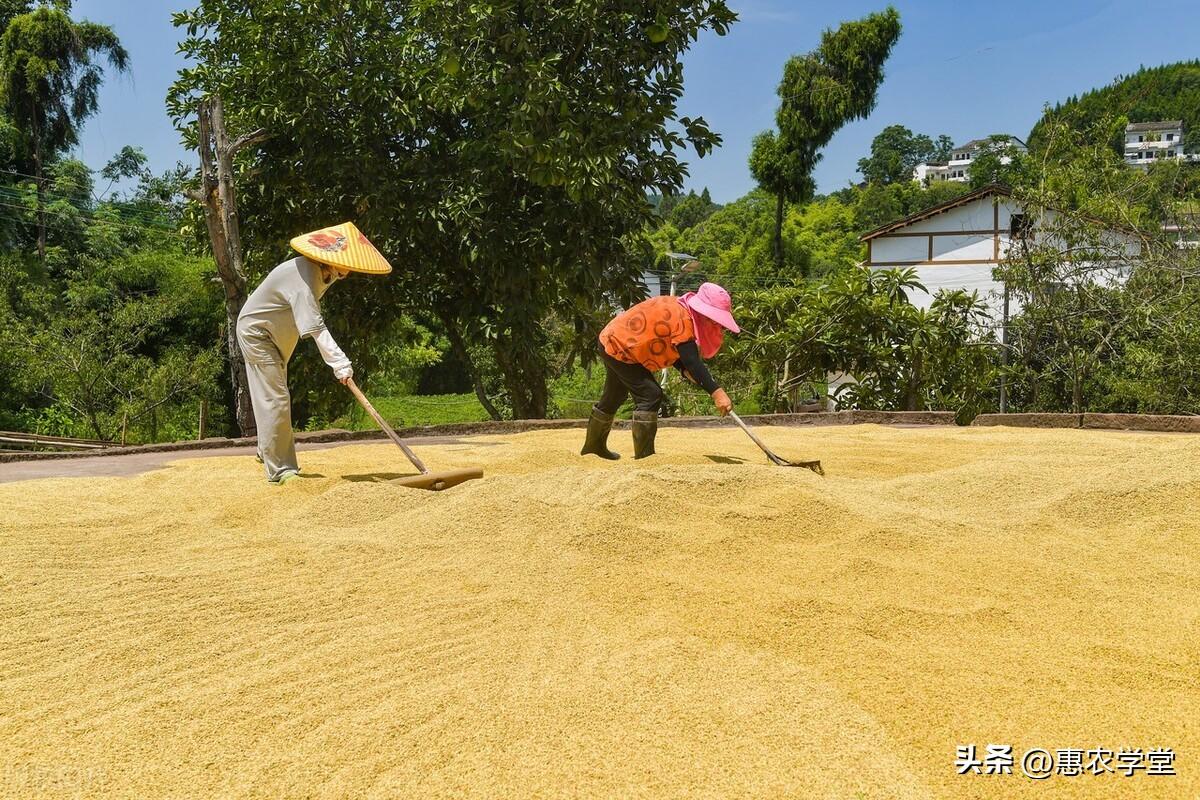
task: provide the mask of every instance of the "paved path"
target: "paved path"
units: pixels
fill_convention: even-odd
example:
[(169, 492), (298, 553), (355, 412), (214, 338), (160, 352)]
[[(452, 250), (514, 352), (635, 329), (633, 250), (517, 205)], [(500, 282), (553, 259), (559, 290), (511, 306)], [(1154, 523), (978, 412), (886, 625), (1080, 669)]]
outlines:
[[(0, 483), (46, 478), (69, 477), (101, 477), (116, 476), (127, 477), (163, 467), (167, 463), (180, 459), (253, 455), (256, 449), (251, 446), (218, 448), (77, 458), (25, 461), (0, 464)], [(385, 444), (378, 440), (360, 440), (356, 441), (315, 443), (297, 443), (298, 452), (326, 449), (347, 445)], [(405, 439), (407, 445), (414, 446), (454, 444), (464, 441), (459, 437), (429, 437), (417, 439)]]

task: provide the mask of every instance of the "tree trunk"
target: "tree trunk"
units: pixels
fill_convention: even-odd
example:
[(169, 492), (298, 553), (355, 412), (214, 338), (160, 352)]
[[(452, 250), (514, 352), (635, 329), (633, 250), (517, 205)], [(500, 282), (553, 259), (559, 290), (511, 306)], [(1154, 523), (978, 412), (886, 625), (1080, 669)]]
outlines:
[(248, 295), (241, 245), (233, 178), (233, 159), (240, 150), (267, 139), (267, 132), (260, 130), (231, 142), (225, 127), (222, 102), (218, 95), (201, 101), (199, 109), (199, 150), (201, 165), (201, 190), (190, 195), (204, 205), (205, 219), (219, 276), (224, 290), (226, 319), (224, 333), (231, 380), (234, 418), (242, 436), (251, 436), (256, 432), (244, 361), (236, 335), (237, 319)]
[(1082, 382), (1083, 377), (1081, 368), (1077, 368), (1072, 371), (1072, 413), (1077, 414), (1083, 413)]
[(37, 238), (37, 253), (40, 261), (45, 264), (47, 245), (46, 227), (44, 174), (42, 145), (40, 134), (35, 125), (34, 136), (34, 169), (36, 184)]
[(89, 422), (94, 432), (97, 439), (102, 440), (107, 440), (108, 438), (103, 430), (95, 411), (90, 406), (87, 414)]
[(445, 330), (453, 352), (466, 368), (477, 398), (485, 410), (493, 420), (501, 421), (501, 415), (487, 395), (478, 372), (475, 368), (467, 347), (453, 319), (445, 312), (437, 309), (436, 313)]
[(784, 196), (780, 193), (777, 197), (773, 244), (776, 269), (781, 273), (784, 267), (784, 258), (782, 236), (782, 229), (785, 206)]
[[(792, 388), (788, 386), (791, 378), (790, 369), (790, 359), (785, 359), (783, 367), (783, 375), (781, 380), (777, 380), (777, 396), (779, 389), (783, 389), (785, 393), (784, 396), (785, 412), (790, 413), (795, 412), (798, 388)], [(778, 398), (772, 406), (773, 409), (778, 409), (779, 403)]]
[(504, 375), (504, 380), (511, 399), (514, 419), (545, 419), (548, 403), (548, 394), (546, 386), (546, 365), (535, 355), (526, 349), (511, 352), (498, 340), (493, 346), (493, 351)]
[(922, 380), (922, 365), (921, 360), (918, 356), (914, 361), (912, 368), (910, 372), (906, 389), (903, 410), (908, 411), (917, 411), (919, 403), (919, 390)]

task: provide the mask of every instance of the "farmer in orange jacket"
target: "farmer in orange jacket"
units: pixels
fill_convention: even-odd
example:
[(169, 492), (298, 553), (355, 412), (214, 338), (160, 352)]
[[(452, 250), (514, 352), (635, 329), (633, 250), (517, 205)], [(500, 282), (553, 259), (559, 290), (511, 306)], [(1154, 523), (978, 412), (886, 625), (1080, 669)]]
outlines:
[(654, 454), (658, 412), (664, 395), (654, 373), (673, 365), (688, 379), (710, 393), (720, 414), (724, 416), (732, 410), (732, 401), (713, 378), (703, 361), (715, 355), (721, 347), (725, 329), (738, 334), (739, 328), (732, 317), (730, 295), (723, 287), (705, 282), (699, 288), (680, 297), (665, 296), (648, 299), (619, 314), (600, 333), (601, 359), (606, 368), (606, 381), (601, 397), (592, 410), (582, 455), (591, 454), (614, 460), (620, 456), (607, 448), (607, 438), (612, 426), (615, 413), (630, 393), (634, 397), (633, 432), (635, 460)]

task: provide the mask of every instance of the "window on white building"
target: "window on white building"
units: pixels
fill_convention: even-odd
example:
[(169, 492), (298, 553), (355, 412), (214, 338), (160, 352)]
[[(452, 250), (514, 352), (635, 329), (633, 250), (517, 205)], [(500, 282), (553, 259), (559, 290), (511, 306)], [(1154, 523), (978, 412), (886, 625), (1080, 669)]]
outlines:
[(1139, 135), (1138, 137), (1138, 141), (1139, 143), (1144, 142), (1144, 137), (1143, 135)]
[(1032, 229), (1032, 220), (1023, 214), (1013, 214), (1010, 219), (1010, 236), (1015, 239), (1022, 239), (1027, 237), (1030, 233)]
[(1166, 141), (1173, 141), (1174, 139), (1174, 134), (1172, 133), (1167, 133), (1165, 139), (1166, 137)]

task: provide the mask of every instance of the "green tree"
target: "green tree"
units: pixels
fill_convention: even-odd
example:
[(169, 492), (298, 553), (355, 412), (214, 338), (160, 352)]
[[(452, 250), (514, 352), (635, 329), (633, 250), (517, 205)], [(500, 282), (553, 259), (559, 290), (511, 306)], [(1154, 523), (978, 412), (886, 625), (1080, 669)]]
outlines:
[(708, 189), (704, 188), (702, 195), (698, 195), (693, 191), (689, 192), (681, 201), (672, 208), (668, 217), (672, 224), (682, 230), (691, 228), (703, 221), (721, 207), (712, 202)]
[(1013, 389), (1014, 406), (1038, 410), (1144, 410), (1180, 409), (1179, 376), (1167, 382), (1167, 391), (1148, 383), (1135, 389), (1131, 375), (1162, 373), (1161, 363), (1179, 363), (1190, 342), (1196, 341), (1194, 304), (1200, 270), (1200, 251), (1182, 247), (1163, 231), (1163, 224), (1187, 205), (1177, 194), (1185, 164), (1163, 164), (1147, 171), (1130, 169), (1110, 145), (1114, 132), (1124, 131), (1125, 118), (1108, 116), (1081, 132), (1062, 120), (1051, 119), (1044, 130), (1046, 147), (1038, 161), (1046, 166), (1025, 176), (1014, 192), (1027, 220), (1024, 230), (996, 272), (1020, 310), (1008, 325), (1010, 359), (1006, 372)]
[(820, 46), (810, 53), (788, 59), (777, 92), (781, 100), (776, 115), (777, 131), (768, 131), (755, 137), (750, 160), (751, 171), (759, 186), (776, 197), (774, 252), (776, 270), (784, 270), (782, 232), (785, 204), (807, 202), (813, 196), (814, 186), (811, 175), (821, 156), (820, 151), (838, 130), (850, 121), (866, 117), (875, 106), (878, 87), (882, 81), (884, 64), (901, 32), (899, 13), (890, 5), (886, 10), (823, 32)]
[[(12, 390), (0, 393), (0, 415), (16, 426), (51, 433), (117, 439), (124, 430), (132, 441), (152, 441), (194, 434), (199, 399), (216, 399), (218, 356), (211, 344), (216, 324), (217, 301), (207, 274), (212, 266), (185, 251), (175, 230), (158, 226), (146, 208), (127, 216), (125, 203), (95, 202), (91, 171), (81, 162), (62, 158), (48, 167), (46, 213), (55, 219), (49, 230), (46, 262), (14, 252), (0, 260), (0, 321), (3, 327), (0, 378), (10, 377)], [(31, 198), (29, 214), (37, 213)]]
[(918, 309), (909, 299), (910, 292), (923, 289), (913, 270), (875, 271), (855, 267), (823, 280), (744, 293), (736, 301), (745, 332), (732, 346), (731, 358), (751, 368), (762, 379), (762, 407), (774, 410), (787, 410), (798, 389), (807, 396), (811, 388), (823, 386), (829, 373), (844, 372), (854, 377), (854, 382), (843, 385), (836, 399), (841, 406), (888, 410), (965, 409), (972, 413), (984, 403), (993, 372), (989, 349), (978, 345), (988, 342), (985, 306), (977, 296), (960, 291), (937, 293), (929, 309)]
[(883, 129), (872, 141), (870, 156), (859, 160), (857, 168), (867, 182), (885, 184), (912, 181), (914, 168), (919, 164), (937, 160), (948, 137), (940, 136), (937, 144), (927, 135), (914, 133), (904, 125), (892, 125)]
[[(0, 0), (0, 35), (5, 30), (13, 19), (21, 15), (28, 13), (32, 10), (32, 4), (31, 0)], [(59, 4), (65, 10), (69, 10), (69, 2), (63, 2)]]
[(1029, 167), (1028, 158), (1024, 151), (1014, 143), (1009, 136), (1002, 134), (994, 134), (986, 140), (970, 165), (970, 184), (973, 189), (992, 184), (999, 184), (1011, 187), (1023, 183), (1025, 174)]
[(930, 155), (930, 160), (938, 162), (945, 162), (949, 160), (954, 148), (953, 140), (948, 136), (942, 133), (936, 140), (933, 151)]
[(46, 252), (46, 221), (44, 197), (45, 170), (50, 161), (77, 144), (79, 127), (98, 110), (98, 96), (103, 77), (103, 67), (96, 60), (106, 58), (111, 69), (122, 72), (128, 69), (128, 55), (110, 27), (69, 18), (69, 2), (57, 2), (54, 7), (44, 7), (12, 17), (0, 38), (0, 106), (21, 132), (30, 156), (38, 196), (37, 245), (38, 255), (44, 260)]
[(588, 0), (563, 5), (510, 0), (485, 4), (370, 0), (299, 4), (282, 0), (202, 0), (195, 10), (175, 16), (185, 35), (180, 49), (196, 65), (182, 70), (169, 98), (170, 112), (194, 142), (193, 120), (199, 99), (214, 92), (224, 96), (231, 130), (275, 132), (261, 148), (245, 156), (241, 200), (248, 268), (258, 275), (286, 256), (286, 239), (307, 229), (352, 217), (398, 268), (389, 280), (359, 281), (330, 297), (330, 319), (363, 339), (381, 333), (401, 312), (429, 312), (439, 321), (456, 356), (473, 371), (477, 393), (487, 400), (472, 349), (484, 346), (496, 363), (514, 416), (544, 417), (553, 351), (548, 318), (556, 314), (573, 335), (587, 339), (597, 310), (611, 298), (624, 303), (638, 298), (642, 233), (653, 217), (646, 193), (677, 194), (687, 172), (678, 152), (688, 144), (702, 156), (720, 141), (702, 120), (676, 116), (684, 79), (680, 56), (704, 29), (724, 34), (736, 19), (723, 0), (684, 3), (636, 0)]

